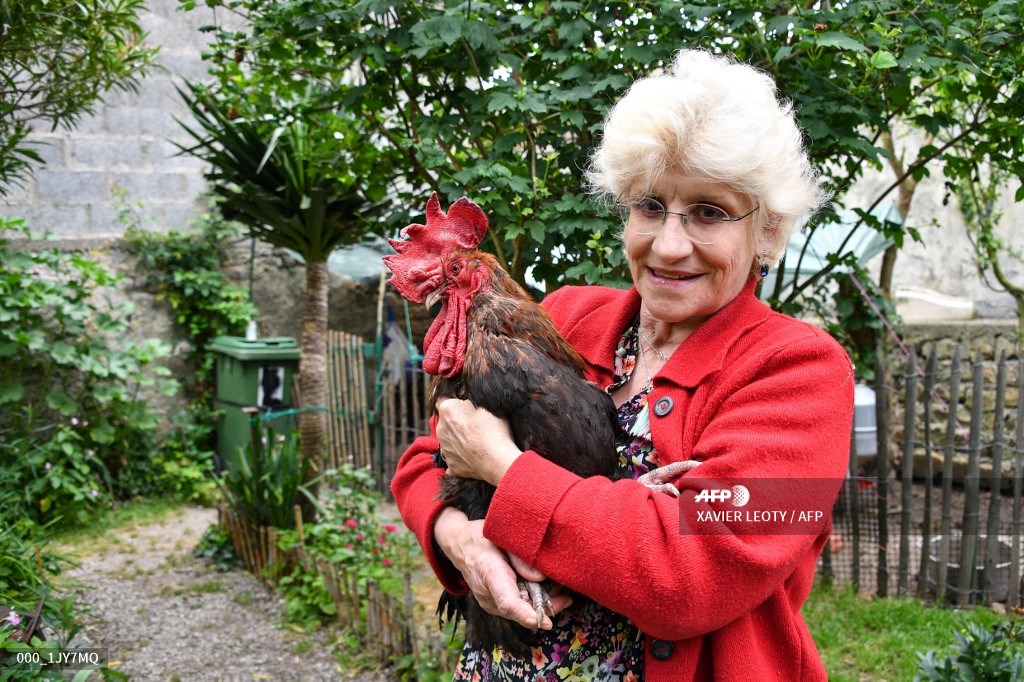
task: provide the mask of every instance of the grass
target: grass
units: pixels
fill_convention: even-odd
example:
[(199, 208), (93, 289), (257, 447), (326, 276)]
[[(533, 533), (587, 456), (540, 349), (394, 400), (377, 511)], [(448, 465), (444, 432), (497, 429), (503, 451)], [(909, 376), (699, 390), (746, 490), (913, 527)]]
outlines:
[(918, 672), (917, 653), (932, 649), (945, 653), (954, 641), (954, 632), (970, 621), (990, 626), (1004, 619), (989, 609), (980, 607), (968, 610), (956, 610), (946, 607), (930, 605), (911, 599), (879, 599), (858, 595), (851, 590), (838, 589), (834, 590), (818, 586), (814, 590), (803, 608), (803, 613), (822, 657), (831, 682), (891, 682), (912, 680)]
[(87, 546), (91, 549), (109, 539), (111, 532), (126, 528), (156, 523), (176, 514), (181, 514), (186, 504), (180, 500), (169, 498), (148, 498), (140, 500), (124, 503), (112, 509), (107, 510), (90, 520), (87, 526), (57, 528), (54, 537), (54, 543), (59, 547), (80, 547)]

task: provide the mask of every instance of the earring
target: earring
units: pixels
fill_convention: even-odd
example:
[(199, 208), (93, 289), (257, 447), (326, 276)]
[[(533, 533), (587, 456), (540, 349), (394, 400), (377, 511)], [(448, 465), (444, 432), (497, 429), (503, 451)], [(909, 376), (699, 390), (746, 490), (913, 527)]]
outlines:
[(760, 276), (762, 279), (766, 277), (768, 275), (769, 271), (769, 267), (767, 263), (763, 263), (760, 268)]

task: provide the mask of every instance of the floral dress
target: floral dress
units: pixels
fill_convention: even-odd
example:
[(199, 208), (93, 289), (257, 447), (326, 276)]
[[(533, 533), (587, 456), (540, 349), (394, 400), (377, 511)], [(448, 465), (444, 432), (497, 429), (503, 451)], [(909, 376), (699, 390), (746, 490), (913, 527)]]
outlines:
[[(530, 660), (519, 659), (499, 648), (484, 652), (467, 643), (455, 671), (454, 682), (482, 682), (500, 680), (520, 682), (607, 681), (634, 682), (643, 678), (644, 636), (626, 617), (611, 611), (581, 595), (573, 594), (573, 605), (557, 614), (551, 631), (539, 631)], [(617, 410), (616, 444), (619, 458), (615, 479), (636, 478), (659, 466), (650, 439), (647, 411), (647, 396), (651, 389), (649, 382), (642, 391), (625, 402)], [(624, 332), (616, 349), (613, 382), (605, 389), (610, 395), (626, 383), (635, 369), (639, 342), (636, 322)]]

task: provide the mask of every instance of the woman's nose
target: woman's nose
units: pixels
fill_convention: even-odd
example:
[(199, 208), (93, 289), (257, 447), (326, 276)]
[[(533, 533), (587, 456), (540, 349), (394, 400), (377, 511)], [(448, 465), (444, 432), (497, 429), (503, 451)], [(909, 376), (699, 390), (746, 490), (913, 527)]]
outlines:
[(671, 259), (683, 258), (691, 254), (694, 249), (694, 243), (686, 232), (686, 221), (684, 217), (676, 214), (668, 214), (666, 218), (666, 222), (658, 233), (652, 245), (652, 249), (659, 257)]

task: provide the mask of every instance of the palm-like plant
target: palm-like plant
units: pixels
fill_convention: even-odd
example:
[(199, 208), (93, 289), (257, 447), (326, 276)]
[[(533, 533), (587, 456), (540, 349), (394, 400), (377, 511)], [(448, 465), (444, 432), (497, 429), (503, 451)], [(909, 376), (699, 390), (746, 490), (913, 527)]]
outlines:
[(332, 127), (324, 129), (297, 113), (301, 106), (279, 111), (242, 115), (202, 87), (190, 84), (187, 91), (180, 91), (197, 122), (198, 129), (182, 124), (196, 143), (179, 148), (211, 165), (206, 174), (225, 217), (245, 224), (254, 236), (274, 246), (292, 249), (305, 260), (307, 281), (302, 316), (299, 421), (302, 457), (312, 462), (310, 477), (320, 472), (326, 443), (327, 423), (323, 406), (327, 404), (326, 347), (328, 290), (328, 257), (337, 246), (358, 242), (367, 232), (367, 217), (379, 206), (366, 198), (356, 158), (368, 148), (350, 129), (338, 131), (344, 120), (332, 115)]

